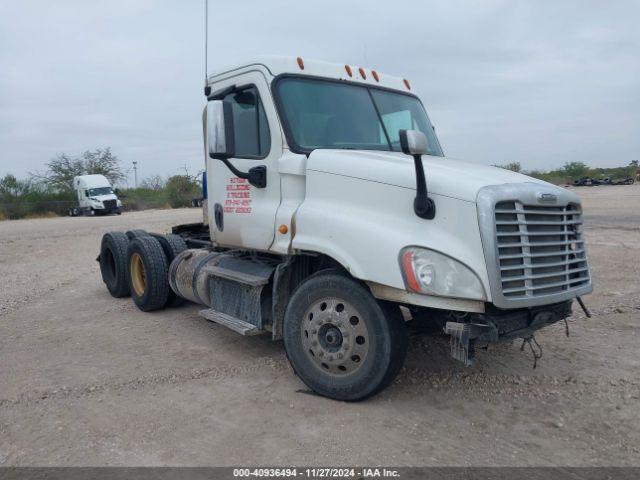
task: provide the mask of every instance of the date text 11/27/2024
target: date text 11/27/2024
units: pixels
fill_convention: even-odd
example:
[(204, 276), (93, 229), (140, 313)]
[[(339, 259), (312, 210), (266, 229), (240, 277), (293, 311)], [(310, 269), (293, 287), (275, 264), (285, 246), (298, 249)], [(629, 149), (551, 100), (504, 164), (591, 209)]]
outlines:
[(401, 478), (400, 472), (396, 469), (382, 468), (324, 468), (320, 467), (316, 468), (294, 468), (238, 468), (233, 470), (233, 478), (295, 478), (297, 477), (315, 479), (326, 478), (364, 479), (362, 478)]

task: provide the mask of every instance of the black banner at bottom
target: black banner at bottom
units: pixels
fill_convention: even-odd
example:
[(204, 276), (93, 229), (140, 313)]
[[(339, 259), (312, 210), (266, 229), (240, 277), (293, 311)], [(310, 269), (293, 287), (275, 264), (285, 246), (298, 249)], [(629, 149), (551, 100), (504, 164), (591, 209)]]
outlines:
[(485, 480), (635, 480), (640, 478), (640, 467), (512, 467), (0, 467), (0, 480), (41, 480), (104, 480), (118, 479), (135, 480), (152, 480), (265, 479), (350, 479), (355, 480), (366, 479)]

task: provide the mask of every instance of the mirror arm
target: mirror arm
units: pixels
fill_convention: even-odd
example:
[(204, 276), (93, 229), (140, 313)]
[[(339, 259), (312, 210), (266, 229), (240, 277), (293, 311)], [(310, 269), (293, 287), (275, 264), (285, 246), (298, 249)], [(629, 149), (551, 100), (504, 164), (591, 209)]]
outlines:
[(208, 96), (205, 91), (208, 101), (215, 100), (220, 100), (232, 93), (246, 89), (250, 85), (238, 85), (234, 84), (227, 87), (221, 89), (214, 92), (210, 92), (211, 88), (209, 86), (209, 92)]
[(233, 174), (240, 178), (247, 179), (250, 184), (257, 188), (265, 188), (267, 184), (267, 176), (266, 174), (267, 170), (266, 166), (262, 165), (251, 168), (248, 172), (243, 172), (239, 170), (226, 158), (219, 158), (229, 169)]
[(209, 89), (209, 93), (207, 96), (207, 101), (222, 99), (227, 95), (234, 92), (236, 90), (236, 86), (235, 84), (216, 91), (212, 93), (210, 92), (211, 88), (212, 87), (208, 87)]
[(421, 155), (413, 155), (416, 175), (416, 196), (414, 200), (414, 210), (417, 216), (424, 219), (433, 219), (435, 216), (435, 204), (432, 199), (429, 198), (427, 189), (423, 165)]

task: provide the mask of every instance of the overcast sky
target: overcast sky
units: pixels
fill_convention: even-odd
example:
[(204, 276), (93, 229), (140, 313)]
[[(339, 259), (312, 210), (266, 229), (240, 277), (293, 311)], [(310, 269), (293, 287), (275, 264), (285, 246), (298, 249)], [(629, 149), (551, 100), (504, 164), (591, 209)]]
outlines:
[[(599, 166), (623, 165), (640, 155), (640, 1), (534, 0), (428, 1), (230, 1), (210, 0), (209, 71), (262, 54), (285, 54), (371, 67), (389, 74), (407, 77), (425, 103), (447, 155), (492, 165), (518, 161), (527, 169), (549, 169), (573, 160)], [(194, 173), (203, 166), (200, 114), (205, 101), (202, 91), (204, 74), (203, 41), (204, 0), (166, 1), (155, 0), (65, 1), (0, 0), (0, 174), (11, 172), (19, 176), (43, 168), (43, 164), (57, 153), (77, 154), (87, 149), (110, 146), (127, 168), (137, 159), (140, 177), (174, 174), (185, 165)]]

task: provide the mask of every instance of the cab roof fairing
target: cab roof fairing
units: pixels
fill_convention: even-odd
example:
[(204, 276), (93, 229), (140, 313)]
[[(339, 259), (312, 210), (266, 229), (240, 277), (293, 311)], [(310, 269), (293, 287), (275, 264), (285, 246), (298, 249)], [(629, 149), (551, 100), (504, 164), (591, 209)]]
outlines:
[[(353, 82), (366, 85), (379, 86), (404, 92), (415, 93), (411, 88), (411, 84), (403, 78), (385, 74), (373, 69), (361, 67), (355, 65), (334, 63), (301, 58), (303, 69), (297, 60), (302, 57), (278, 56), (261, 56), (249, 61), (223, 68), (208, 76), (206, 86), (211, 86), (232, 76), (239, 74), (244, 70), (253, 67), (263, 67), (273, 77), (286, 74), (326, 78)], [(351, 77), (348, 73), (347, 65), (351, 72)]]

